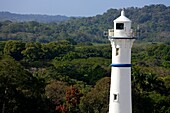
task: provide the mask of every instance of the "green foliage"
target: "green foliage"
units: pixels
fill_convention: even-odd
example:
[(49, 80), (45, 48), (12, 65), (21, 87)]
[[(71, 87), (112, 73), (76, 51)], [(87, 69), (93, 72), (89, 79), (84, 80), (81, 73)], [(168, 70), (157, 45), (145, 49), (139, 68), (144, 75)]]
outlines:
[[(135, 47), (132, 51), (132, 60), (135, 65), (137, 65), (147, 67), (163, 67), (168, 69), (169, 68), (170, 58), (170, 45), (157, 43), (154, 43), (150, 44), (146, 45), (148, 46), (142, 45), (138, 47)], [(155, 71), (157, 71), (156, 69)]]
[(42, 108), (47, 105), (44, 104), (45, 101), (45, 97), (43, 100), (42, 98), (44, 90), (44, 86), (43, 81), (32, 76), (30, 73), (23, 69), (23, 67), (18, 62), (13, 59), (9, 57), (6, 57), (1, 60), (0, 61), (0, 93), (0, 107), (3, 113), (9, 112), (11, 113), (24, 112), (22, 113), (37, 112), (43, 112), (49, 109), (47, 108)]
[(47, 23), (52, 22), (56, 22), (65, 21), (69, 20), (69, 17), (57, 15), (55, 16), (42, 15), (36, 14), (28, 14), (26, 15), (22, 14), (18, 14), (7, 12), (0, 12), (0, 21), (8, 20), (16, 22), (18, 22), (29, 21), (27, 22), (32, 21), (34, 22), (35, 20), (39, 22)]
[[(57, 42), (41, 43), (36, 42), (26, 43), (19, 41), (8, 41), (0, 43), (0, 49), (1, 53), (0, 62), (0, 109), (7, 112), (16, 113), (18, 112), (23, 113), (37, 112), (48, 113), (59, 112), (54, 110), (67, 108), (66, 111), (70, 108), (70, 112), (80, 112), (84, 113), (88, 112), (93, 113), (104, 112), (108, 112), (108, 100), (109, 90), (110, 78), (106, 77), (110, 75), (111, 49), (109, 44), (101, 44), (83, 43), (75, 44), (70, 40), (61, 40)], [(132, 72), (132, 83), (133, 113), (164, 113), (169, 112), (170, 79), (169, 78), (170, 73), (168, 65), (169, 61), (169, 45), (160, 43), (142, 43), (136, 42), (132, 50), (132, 61), (133, 65)], [(66, 91), (65, 88), (70, 85), (74, 85), (78, 90), (82, 97), (83, 98), (71, 98), (72, 94), (69, 93), (69, 98), (74, 100), (81, 101), (76, 104), (76, 107), (66, 101), (65, 95)], [(34, 25), (38, 25), (38, 23), (31, 23)]]
[(22, 51), (22, 53), (24, 56), (24, 60), (27, 62), (33, 61), (37, 61), (38, 59), (42, 59), (43, 57), (43, 52), (41, 48), (41, 44), (39, 43), (27, 43), (25, 49), (26, 47), (26, 49)]
[(108, 112), (109, 100), (109, 96), (110, 78), (108, 77), (104, 77), (106, 78), (103, 78), (96, 83), (95, 87), (82, 98), (80, 108), (81, 106), (81, 112), (84, 113), (88, 112), (89, 113), (104, 113)]
[(167, 76), (163, 78), (165, 83), (166, 88), (169, 90), (170, 88), (170, 76)]
[[(56, 68), (56, 71), (60, 73), (62, 75), (68, 76), (74, 79), (75, 79), (86, 82), (89, 84), (95, 84), (97, 80), (101, 79), (103, 77), (108, 75), (106, 74), (108, 74), (106, 69), (104, 69), (104, 66), (108, 64), (105, 64), (105, 60), (106, 62), (107, 60), (100, 58), (97, 59), (91, 58), (87, 59), (80, 59), (69, 61), (58, 61), (54, 60), (53, 63)], [(99, 61), (100, 59), (100, 62), (96, 62), (94, 61)]]
[(25, 43), (24, 43), (20, 41), (15, 41), (9, 40), (11, 41), (7, 41), (5, 45), (4, 50), (3, 50), (5, 55), (9, 55), (15, 59), (17, 60), (21, 60), (23, 57), (22, 53), (21, 53), (25, 48)]
[(133, 112), (136, 113), (168, 113), (170, 112), (169, 105), (170, 100), (169, 96), (164, 96), (154, 92), (150, 93), (144, 92), (146, 93), (139, 94), (135, 94), (137, 93), (133, 92)]
[[(56, 41), (66, 39), (72, 43), (73, 45), (77, 43), (87, 42), (98, 43), (107, 43), (107, 38), (103, 36), (103, 31), (105, 31), (110, 28), (113, 28), (113, 20), (119, 16), (120, 14), (120, 10), (114, 9), (109, 9), (108, 11), (101, 15), (97, 15), (93, 17), (72, 18), (67, 21), (63, 22), (55, 23), (39, 23), (34, 21), (26, 22), (20, 22), (20, 23), (9, 21), (0, 22), (0, 40), (20, 40), (28, 42), (38, 42), (47, 43), (52, 41)], [(159, 5), (154, 5), (146, 6), (142, 8), (136, 8), (132, 7), (125, 9), (126, 11), (126, 16), (132, 20), (133, 24), (133, 31), (137, 31), (137, 35), (138, 39), (143, 41), (158, 42), (169, 42), (170, 20), (169, 22), (170, 14), (170, 7), (164, 5), (158, 4)], [(136, 28), (139, 26), (139, 29)]]
[(52, 42), (45, 44), (43, 49), (45, 53), (45, 58), (48, 59), (54, 59), (56, 57), (61, 57), (59, 56), (63, 57), (62, 56), (70, 51), (73, 51), (74, 50), (74, 46), (73, 46), (67, 41), (60, 41), (58, 42)]
[(161, 79), (160, 80), (158, 76), (152, 73), (148, 73), (143, 71), (142, 69), (138, 67), (134, 67), (132, 71), (133, 72), (132, 74), (132, 78), (133, 84), (136, 89), (134, 90), (137, 90), (142, 93), (142, 92), (146, 92), (144, 91), (149, 92), (154, 91), (161, 94), (166, 95), (169, 93), (166, 88), (164, 83)]
[(67, 83), (59, 81), (54, 81), (52, 82), (46, 86), (46, 89), (45, 87), (47, 97), (50, 98), (55, 102), (57, 102), (57, 104), (60, 104), (64, 102), (65, 100), (66, 88), (68, 87), (67, 84)]
[(149, 98), (151, 98), (153, 102), (153, 108), (157, 108), (153, 110), (153, 112), (158, 113), (169, 113), (170, 111), (169, 105), (170, 101), (170, 96), (163, 96), (159, 94), (157, 94), (151, 93), (153, 94), (149, 94)]
[(138, 67), (134, 67), (132, 71), (132, 88), (133, 94), (132, 98), (133, 102), (133, 112), (136, 113), (146, 113), (144, 112), (151, 113), (166, 113), (170, 112), (169, 109), (169, 96), (170, 92), (169, 91), (166, 87), (166, 86), (165, 82), (161, 79), (159, 79), (159, 77), (152, 73), (147, 73), (143, 71), (143, 70)]
[(7, 42), (0, 42), (0, 56), (4, 54), (4, 50), (5, 44)]

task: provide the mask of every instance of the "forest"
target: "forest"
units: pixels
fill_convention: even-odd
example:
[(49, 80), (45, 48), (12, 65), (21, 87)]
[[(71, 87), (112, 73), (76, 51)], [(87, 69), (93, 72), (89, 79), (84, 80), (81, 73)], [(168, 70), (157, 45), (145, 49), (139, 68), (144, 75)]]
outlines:
[[(84, 17), (80, 18), (72, 17), (67, 21), (63, 21), (55, 23), (56, 22), (46, 23), (40, 23), (36, 21), (17, 22), (13, 21), (5, 20), (7, 21), (0, 21), (0, 40), (4, 41), (7, 40), (21, 40), (25, 42), (36, 42), (47, 43), (52, 41), (56, 41), (70, 38), (79, 43), (82, 42), (102, 43), (106, 43), (108, 38), (103, 36), (103, 32), (114, 27), (113, 24), (113, 20), (119, 16), (120, 14), (121, 9), (109, 9), (109, 10), (101, 15), (97, 15), (93, 17)], [(136, 32), (136, 36), (137, 36), (139, 41), (140, 40), (150, 42), (170, 42), (169, 38), (170, 36), (170, 6), (166, 6), (161, 4), (159, 5), (154, 5), (146, 6), (142, 8), (136, 8), (132, 7), (125, 9), (125, 14), (128, 18), (132, 20), (132, 29)]]
[[(0, 112), (5, 113), (107, 113), (109, 105), (110, 76), (111, 66), (111, 48), (110, 43), (107, 38), (103, 36), (103, 31), (113, 27), (112, 21), (119, 15), (120, 11), (121, 10), (111, 9), (102, 15), (98, 15), (93, 17), (73, 18), (67, 21), (56, 23), (40, 23), (35, 21), (25, 22), (14, 22), (7, 20), (0, 23), (0, 104)], [(134, 21), (133, 28), (140, 26), (140, 30), (136, 29), (138, 36), (133, 46), (132, 51), (132, 101), (133, 113), (170, 113), (170, 45), (169, 40), (170, 34), (169, 25), (170, 7), (162, 5), (152, 5), (141, 8), (129, 8), (125, 9), (128, 17)]]
[(69, 20), (69, 17), (58, 15), (54, 16), (50, 15), (46, 15), (34, 14), (18, 14), (12, 13), (5, 11), (0, 11), (0, 21), (4, 21), (9, 20), (15, 22), (21, 22), (36, 21), (42, 23), (47, 23), (56, 22), (65, 21)]

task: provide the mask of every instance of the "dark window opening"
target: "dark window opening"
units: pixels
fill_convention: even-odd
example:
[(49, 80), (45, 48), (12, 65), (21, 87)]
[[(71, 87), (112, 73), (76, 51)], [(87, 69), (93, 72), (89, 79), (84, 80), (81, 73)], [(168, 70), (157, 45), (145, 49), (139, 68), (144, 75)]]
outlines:
[(116, 48), (116, 56), (120, 55), (119, 54), (119, 48)]
[(118, 94), (114, 94), (114, 101), (118, 101)]
[(116, 29), (121, 30), (125, 29), (124, 28), (124, 23), (116, 23)]

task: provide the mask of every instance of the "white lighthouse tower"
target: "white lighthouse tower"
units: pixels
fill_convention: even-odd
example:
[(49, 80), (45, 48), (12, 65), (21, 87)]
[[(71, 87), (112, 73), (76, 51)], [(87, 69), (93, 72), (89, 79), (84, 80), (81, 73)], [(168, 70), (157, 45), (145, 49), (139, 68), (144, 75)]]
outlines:
[(133, 33), (131, 27), (131, 20), (129, 20), (126, 16), (125, 18), (125, 13), (123, 9), (121, 12), (121, 16), (114, 20), (114, 29), (109, 29), (108, 32), (108, 37), (111, 43), (112, 48), (112, 52), (111, 77), (110, 96), (110, 102), (109, 109), (109, 113), (132, 113), (132, 109), (131, 88), (131, 50), (133, 43), (135, 40), (134, 36), (133, 38)]

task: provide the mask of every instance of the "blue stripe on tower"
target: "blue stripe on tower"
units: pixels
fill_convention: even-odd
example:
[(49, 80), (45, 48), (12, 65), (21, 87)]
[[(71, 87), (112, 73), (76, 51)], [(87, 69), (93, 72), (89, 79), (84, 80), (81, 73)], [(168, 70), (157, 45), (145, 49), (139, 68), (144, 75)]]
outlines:
[(111, 64), (112, 67), (131, 67), (133, 65), (131, 64)]

